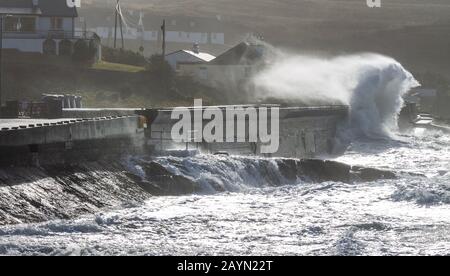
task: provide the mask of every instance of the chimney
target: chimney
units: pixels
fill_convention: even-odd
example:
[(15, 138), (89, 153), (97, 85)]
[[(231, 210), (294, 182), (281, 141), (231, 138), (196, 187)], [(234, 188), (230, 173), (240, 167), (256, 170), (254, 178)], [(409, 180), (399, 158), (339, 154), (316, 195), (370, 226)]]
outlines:
[(34, 8), (38, 8), (39, 4), (39, 0), (32, 0), (33, 9)]
[(194, 53), (199, 54), (200, 52), (200, 47), (198, 43), (195, 43), (193, 46), (193, 51)]

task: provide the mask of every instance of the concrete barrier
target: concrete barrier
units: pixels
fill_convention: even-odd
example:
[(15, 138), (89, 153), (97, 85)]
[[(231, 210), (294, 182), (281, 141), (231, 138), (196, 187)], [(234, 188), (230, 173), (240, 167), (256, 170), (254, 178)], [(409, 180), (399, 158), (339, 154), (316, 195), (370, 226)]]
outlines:
[(119, 118), (97, 118), (83, 121), (66, 119), (50, 123), (50, 126), (37, 127), (36, 125), (20, 125), (9, 128), (5, 128), (0, 131), (0, 146), (15, 146), (37, 144), (45, 144), (72, 141), (92, 140), (136, 136), (139, 131), (139, 116), (130, 116)]
[(50, 163), (56, 163), (75, 162), (87, 160), (92, 161), (108, 155), (119, 155), (125, 152), (141, 152), (144, 148), (145, 142), (143, 129), (139, 127), (140, 116), (129, 116), (117, 118), (68, 119), (44, 121), (28, 124), (20, 124), (21, 120), (17, 120), (9, 126), (4, 124), (0, 131), (0, 166), (23, 165), (36, 165)]
[[(348, 106), (318, 106), (314, 107), (285, 107), (280, 108), (280, 135), (279, 148), (277, 152), (268, 156), (278, 157), (297, 158), (313, 158), (318, 156), (332, 153), (334, 149), (336, 130), (338, 124), (346, 120), (348, 113)], [(157, 152), (164, 152), (174, 148), (199, 149), (205, 152), (214, 154), (221, 152), (225, 152), (229, 154), (244, 155), (268, 155), (261, 154), (261, 142), (210, 143), (205, 142), (197, 143), (193, 143), (176, 144), (172, 141), (171, 132), (173, 125), (178, 121), (171, 118), (172, 109), (156, 110), (158, 109), (147, 109), (149, 110), (138, 111), (138, 114), (145, 116), (149, 125), (146, 131), (147, 144)], [(249, 122), (247, 117), (245, 123), (247, 130), (250, 123), (256, 122)], [(210, 120), (203, 120), (203, 126), (207, 124)], [(219, 106), (220, 109), (225, 110), (228, 106)], [(223, 131), (224, 141), (227, 134)], [(226, 125), (226, 118), (224, 115), (224, 125)], [(194, 118), (193, 112), (190, 118)], [(194, 128), (189, 131), (194, 132)], [(189, 109), (194, 112), (192, 108)]]
[(137, 108), (131, 108), (127, 109), (125, 108), (82, 108), (66, 109), (66, 107), (63, 111), (63, 117), (68, 118), (90, 118), (101, 117), (124, 116), (132, 116), (136, 115)]

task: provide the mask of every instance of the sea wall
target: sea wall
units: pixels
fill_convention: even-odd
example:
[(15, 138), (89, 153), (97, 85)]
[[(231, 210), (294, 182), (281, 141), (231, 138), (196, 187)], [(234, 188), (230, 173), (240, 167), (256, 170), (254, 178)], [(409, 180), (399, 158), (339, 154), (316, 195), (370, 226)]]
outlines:
[[(208, 142), (176, 144), (172, 142), (171, 132), (172, 128), (178, 121), (171, 118), (172, 109), (162, 110), (150, 110), (138, 111), (139, 114), (145, 116), (149, 124), (146, 130), (146, 136), (148, 143), (156, 152), (176, 148), (200, 149), (202, 152), (213, 154), (221, 152), (225, 152), (229, 154), (244, 155), (256, 155), (276, 157), (297, 158), (312, 158), (324, 155), (331, 154), (333, 150), (337, 127), (341, 123), (345, 122), (348, 117), (348, 107), (344, 106), (319, 106), (317, 107), (299, 107), (279, 108), (279, 114), (280, 118), (279, 123), (279, 148), (277, 152), (269, 155), (261, 153), (261, 143), (248, 141), (248, 129), (251, 124), (258, 124), (258, 121), (250, 121), (247, 116), (245, 120), (247, 142), (233, 143), (206, 143)], [(212, 120), (203, 120), (203, 126), (207, 125)], [(223, 125), (227, 125), (228, 120), (225, 115)], [(225, 142), (227, 134), (225, 129), (223, 133)], [(194, 118), (193, 109), (191, 109), (191, 118)], [(237, 126), (237, 118), (234, 118), (234, 125)], [(227, 106), (217, 108), (219, 108), (225, 111)], [(190, 132), (195, 132), (194, 128)], [(268, 127), (270, 132), (270, 124)]]
[(94, 160), (103, 155), (142, 152), (144, 144), (144, 131), (140, 124), (139, 116), (127, 116), (112, 118), (74, 119), (33, 121), (33, 124), (26, 124), (26, 120), (14, 120), (10, 124), (4, 123), (0, 135), (0, 165), (5, 166), (18, 165), (35, 165), (53, 163), (61, 163)]
[(90, 118), (107, 117), (130, 116), (134, 116), (137, 109), (119, 108), (74, 108), (70, 109), (63, 109), (62, 113), (64, 118)]

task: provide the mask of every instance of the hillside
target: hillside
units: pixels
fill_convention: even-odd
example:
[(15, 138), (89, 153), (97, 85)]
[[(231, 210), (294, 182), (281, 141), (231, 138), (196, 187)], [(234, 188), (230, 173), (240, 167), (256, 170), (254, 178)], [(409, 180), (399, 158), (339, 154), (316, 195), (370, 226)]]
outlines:
[[(376, 9), (367, 8), (366, 0), (213, 0), (122, 0), (123, 10), (131, 9), (142, 10), (150, 17), (154, 15), (163, 16), (184, 16), (212, 18), (219, 18), (223, 25), (232, 28), (235, 37), (242, 37), (249, 32), (261, 34), (266, 41), (277, 46), (292, 49), (299, 52), (310, 52), (335, 54), (371, 51), (393, 56), (416, 71), (433, 71), (450, 75), (450, 65), (445, 61), (450, 60), (450, 2), (446, 0), (431, 0), (427, 1), (411, 0), (382, 0), (382, 8)], [(95, 7), (111, 11), (115, 1), (91, 0), (84, 5), (84, 9)], [(231, 45), (237, 42), (233, 40), (226, 43)]]
[[(298, 53), (330, 56), (360, 52), (375, 52), (394, 57), (423, 81), (421, 77), (426, 73), (450, 81), (450, 0), (382, 0), (383, 6), (379, 9), (368, 8), (365, 0), (167, 0), (121, 0), (124, 11), (137, 10), (144, 11), (148, 29), (159, 30), (161, 17), (212, 19), (227, 32), (226, 44), (213, 48), (201, 48), (217, 55), (237, 43), (249, 32), (258, 33), (270, 44)], [(160, 86), (156, 77), (140, 68), (106, 63), (98, 64), (89, 69), (58, 68), (36, 67), (20, 64), (14, 59), (14, 65), (5, 66), (4, 94), (6, 99), (39, 99), (42, 93), (74, 93), (83, 95), (89, 106), (147, 106), (182, 105), (189, 104), (196, 94), (205, 99), (209, 98), (211, 103), (224, 103), (225, 100), (204, 89), (197, 94), (198, 87), (182, 80), (178, 81), (177, 88), (169, 91)], [(110, 26), (114, 19), (113, 14), (115, 0), (85, 0), (80, 11), (80, 16), (85, 18), (89, 27), (102, 26)], [(180, 45), (168, 43), (168, 50), (176, 50)], [(127, 42), (129, 49), (135, 51), (137, 46)], [(160, 51), (160, 44), (154, 43), (155, 50)]]

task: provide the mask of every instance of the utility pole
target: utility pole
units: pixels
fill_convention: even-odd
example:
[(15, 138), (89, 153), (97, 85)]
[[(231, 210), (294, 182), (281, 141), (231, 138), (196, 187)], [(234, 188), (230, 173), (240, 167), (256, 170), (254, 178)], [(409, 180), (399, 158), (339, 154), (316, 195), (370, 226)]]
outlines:
[(120, 19), (119, 17), (120, 21), (119, 20), (120, 27), (121, 37), (122, 51), (124, 48), (124, 39), (123, 34), (122, 19), (122, 13), (119, 5), (120, 13)]
[(84, 31), (84, 38), (87, 39), (87, 23), (85, 18), (83, 25)]
[(118, 12), (117, 7), (118, 9), (119, 0), (117, 0), (117, 4), (115, 8), (115, 18), (114, 33), (114, 48), (116, 48), (117, 34), (117, 22)]
[(161, 26), (162, 34), (162, 49), (161, 68), (161, 75), (163, 78), (163, 82), (162, 84), (164, 89), (167, 90), (168, 88), (168, 84), (166, 80), (167, 79), (165, 67), (165, 63), (166, 59), (165, 60), (166, 54), (166, 23), (164, 19), (163, 21), (163, 25)]
[(141, 9), (139, 16), (139, 21), (138, 23), (139, 31), (141, 35), (141, 44), (139, 48), (139, 52), (144, 56), (144, 40), (145, 30), (143, 20), (143, 13)]
[(163, 25), (161, 26), (162, 34), (162, 60), (164, 64), (166, 53), (166, 22), (167, 21), (163, 20)]

